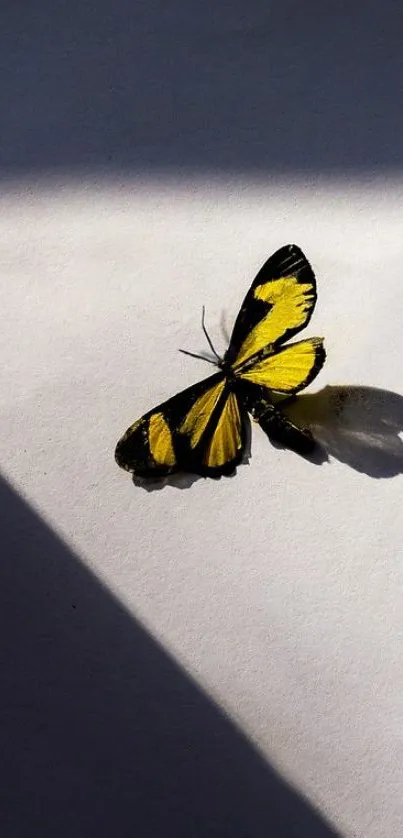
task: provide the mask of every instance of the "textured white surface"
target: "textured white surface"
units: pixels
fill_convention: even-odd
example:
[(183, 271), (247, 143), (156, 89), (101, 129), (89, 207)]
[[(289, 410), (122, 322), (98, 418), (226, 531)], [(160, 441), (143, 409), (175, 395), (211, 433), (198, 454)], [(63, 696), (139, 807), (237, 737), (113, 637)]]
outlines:
[[(209, 366), (178, 354), (177, 348), (204, 349), (199, 322), (202, 303), (206, 305), (208, 327), (216, 345), (223, 349), (222, 314), (229, 330), (248, 286), (263, 261), (280, 245), (294, 241), (304, 249), (318, 276), (318, 305), (305, 335), (325, 335), (328, 359), (311, 392), (329, 385), (367, 385), (402, 393), (403, 313), (402, 267), (403, 185), (397, 181), (356, 182), (273, 180), (264, 185), (240, 179), (223, 182), (128, 178), (81, 185), (54, 180), (3, 190), (0, 202), (1, 299), (0, 367), (1, 410), (0, 465), (6, 477), (93, 571), (257, 744), (266, 757), (349, 838), (399, 838), (403, 819), (403, 574), (401, 501), (403, 476), (371, 477), (372, 450), (361, 455), (361, 472), (334, 458), (319, 466), (272, 447), (259, 429), (253, 428), (252, 459), (232, 479), (198, 480), (185, 490), (171, 486), (147, 493), (114, 465), (115, 442), (130, 422), (153, 405), (211, 372)], [(395, 472), (403, 471), (402, 456), (394, 446)]]
[[(334, 838), (312, 813), (318, 807), (345, 838), (401, 838), (403, 819), (403, 641), (402, 399), (384, 391), (402, 393), (403, 303), (402, 9), (396, 0), (348, 3), (242, 0), (227, 3), (106, 0), (45, 1), (1, 4), (0, 260), (0, 464), (3, 475), (37, 513), (35, 517), (0, 479), (1, 548), (0, 575), (0, 751), (6, 771), (0, 817), (2, 838), (171, 838)], [(251, 462), (235, 478), (147, 493), (116, 467), (112, 456), (117, 438), (140, 413), (211, 371), (208, 366), (178, 354), (177, 348), (204, 349), (199, 317), (204, 303), (213, 341), (223, 349), (222, 320), (228, 330), (256, 270), (275, 248), (293, 240), (303, 248), (318, 274), (318, 306), (306, 334), (325, 335), (329, 360), (302, 403), (331, 457), (319, 466), (276, 448), (254, 427)], [(246, 733), (246, 743), (190, 682), (190, 675)], [(149, 637), (158, 639), (184, 670), (172, 665)], [(290, 794), (269, 770), (272, 765), (294, 786)], [(309, 801), (299, 806), (295, 789)]]

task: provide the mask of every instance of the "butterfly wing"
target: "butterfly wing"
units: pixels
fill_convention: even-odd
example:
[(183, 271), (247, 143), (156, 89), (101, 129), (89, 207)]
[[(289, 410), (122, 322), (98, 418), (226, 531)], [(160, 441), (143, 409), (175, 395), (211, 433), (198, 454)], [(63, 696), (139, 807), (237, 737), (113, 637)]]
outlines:
[(246, 436), (246, 416), (237, 396), (230, 387), (224, 375), (220, 372), (178, 394), (147, 413), (129, 428), (117, 444), (115, 455), (116, 461), (123, 468), (141, 477), (160, 477), (176, 471), (186, 471), (207, 476), (218, 477), (232, 472), (243, 456)]
[(309, 430), (300, 428), (281, 412), (281, 401), (277, 403), (280, 394), (285, 396), (296, 394), (310, 383), (322, 367), (326, 356), (322, 338), (311, 338), (283, 347), (276, 353), (254, 360), (235, 373), (238, 391), (246, 410), (250, 412), (271, 440), (276, 441), (303, 455), (309, 454), (314, 450), (316, 443)]
[(224, 361), (232, 367), (238, 367), (265, 351), (272, 352), (306, 326), (311, 318), (316, 301), (316, 285), (314, 273), (303, 252), (295, 245), (288, 245), (281, 248), (266, 261), (254, 280), (246, 296), (234, 326), (228, 350)]
[(226, 360), (230, 365), (244, 404), (271, 439), (276, 440), (301, 453), (308, 453), (313, 450), (315, 443), (310, 432), (297, 427), (283, 415), (280, 407), (273, 406), (273, 396), (277, 393), (287, 395), (298, 393), (314, 379), (323, 365), (326, 356), (322, 338), (311, 338), (283, 347), (283, 343), (303, 329), (311, 318), (316, 301), (316, 282), (311, 266), (302, 252), (296, 245), (288, 245), (276, 252), (263, 266), (256, 277), (245, 299), (235, 324)]
[(326, 357), (322, 338), (314, 337), (280, 348), (276, 353), (268, 354), (264, 351), (255, 356), (247, 363), (234, 368), (234, 372), (237, 378), (250, 384), (259, 386), (278, 393), (289, 394), (294, 394), (305, 388), (316, 376), (322, 367)]
[(275, 253), (263, 266), (256, 277), (247, 295), (235, 324), (226, 360), (237, 380), (265, 388), (267, 397), (268, 391), (289, 394), (297, 393), (311, 382), (323, 365), (326, 356), (322, 338), (311, 338), (284, 347), (283, 343), (306, 326), (312, 315), (316, 300), (316, 285), (313, 271), (302, 251), (295, 245), (287, 245)]

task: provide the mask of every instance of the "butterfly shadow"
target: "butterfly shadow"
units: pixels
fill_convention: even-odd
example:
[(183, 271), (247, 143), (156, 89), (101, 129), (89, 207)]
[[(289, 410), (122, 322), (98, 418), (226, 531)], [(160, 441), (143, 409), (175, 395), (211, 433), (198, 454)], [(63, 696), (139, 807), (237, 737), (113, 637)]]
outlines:
[(403, 396), (386, 390), (365, 386), (342, 385), (336, 386), (329, 385), (316, 393), (298, 396), (294, 401), (283, 407), (284, 412), (297, 425), (309, 428), (318, 444), (314, 452), (306, 458), (314, 463), (320, 464), (332, 457), (348, 465), (357, 471), (375, 478), (393, 477), (403, 472)]
[(229, 346), (230, 342), (230, 338), (231, 334), (227, 324), (226, 317), (226, 311), (227, 310), (223, 309), (221, 314), (220, 323), (220, 330), (224, 340), (226, 346)]
[(178, 489), (188, 489), (198, 480), (203, 479), (202, 476), (190, 473), (183, 472), (179, 472), (164, 477), (152, 478), (139, 477), (133, 474), (132, 475), (132, 481), (135, 486), (144, 490), (150, 493), (155, 491), (159, 491), (169, 486)]

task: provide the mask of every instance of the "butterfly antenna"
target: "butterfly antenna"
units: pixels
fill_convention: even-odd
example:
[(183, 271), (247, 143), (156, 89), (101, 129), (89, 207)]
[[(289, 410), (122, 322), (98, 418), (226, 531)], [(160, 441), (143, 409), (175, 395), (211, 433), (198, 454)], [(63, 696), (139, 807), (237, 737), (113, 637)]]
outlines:
[(215, 366), (217, 366), (216, 362), (202, 355), (191, 352), (186, 350), (180, 349), (178, 351), (186, 355), (203, 360)]
[(203, 304), (202, 311), (202, 328), (209, 345), (218, 362), (220, 363), (221, 359), (217, 352), (216, 351), (209, 335), (206, 328), (205, 323), (205, 307)]

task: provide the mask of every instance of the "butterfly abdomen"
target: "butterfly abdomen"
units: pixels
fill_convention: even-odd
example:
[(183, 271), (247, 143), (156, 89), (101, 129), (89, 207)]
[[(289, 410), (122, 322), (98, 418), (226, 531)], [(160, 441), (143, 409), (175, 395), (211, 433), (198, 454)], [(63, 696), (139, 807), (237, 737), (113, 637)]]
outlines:
[(313, 452), (316, 446), (316, 442), (309, 429), (296, 426), (290, 420), (283, 412), (272, 404), (262, 400), (254, 405), (252, 412), (254, 420), (257, 421), (262, 429), (271, 441), (286, 447), (302, 455), (307, 455)]

